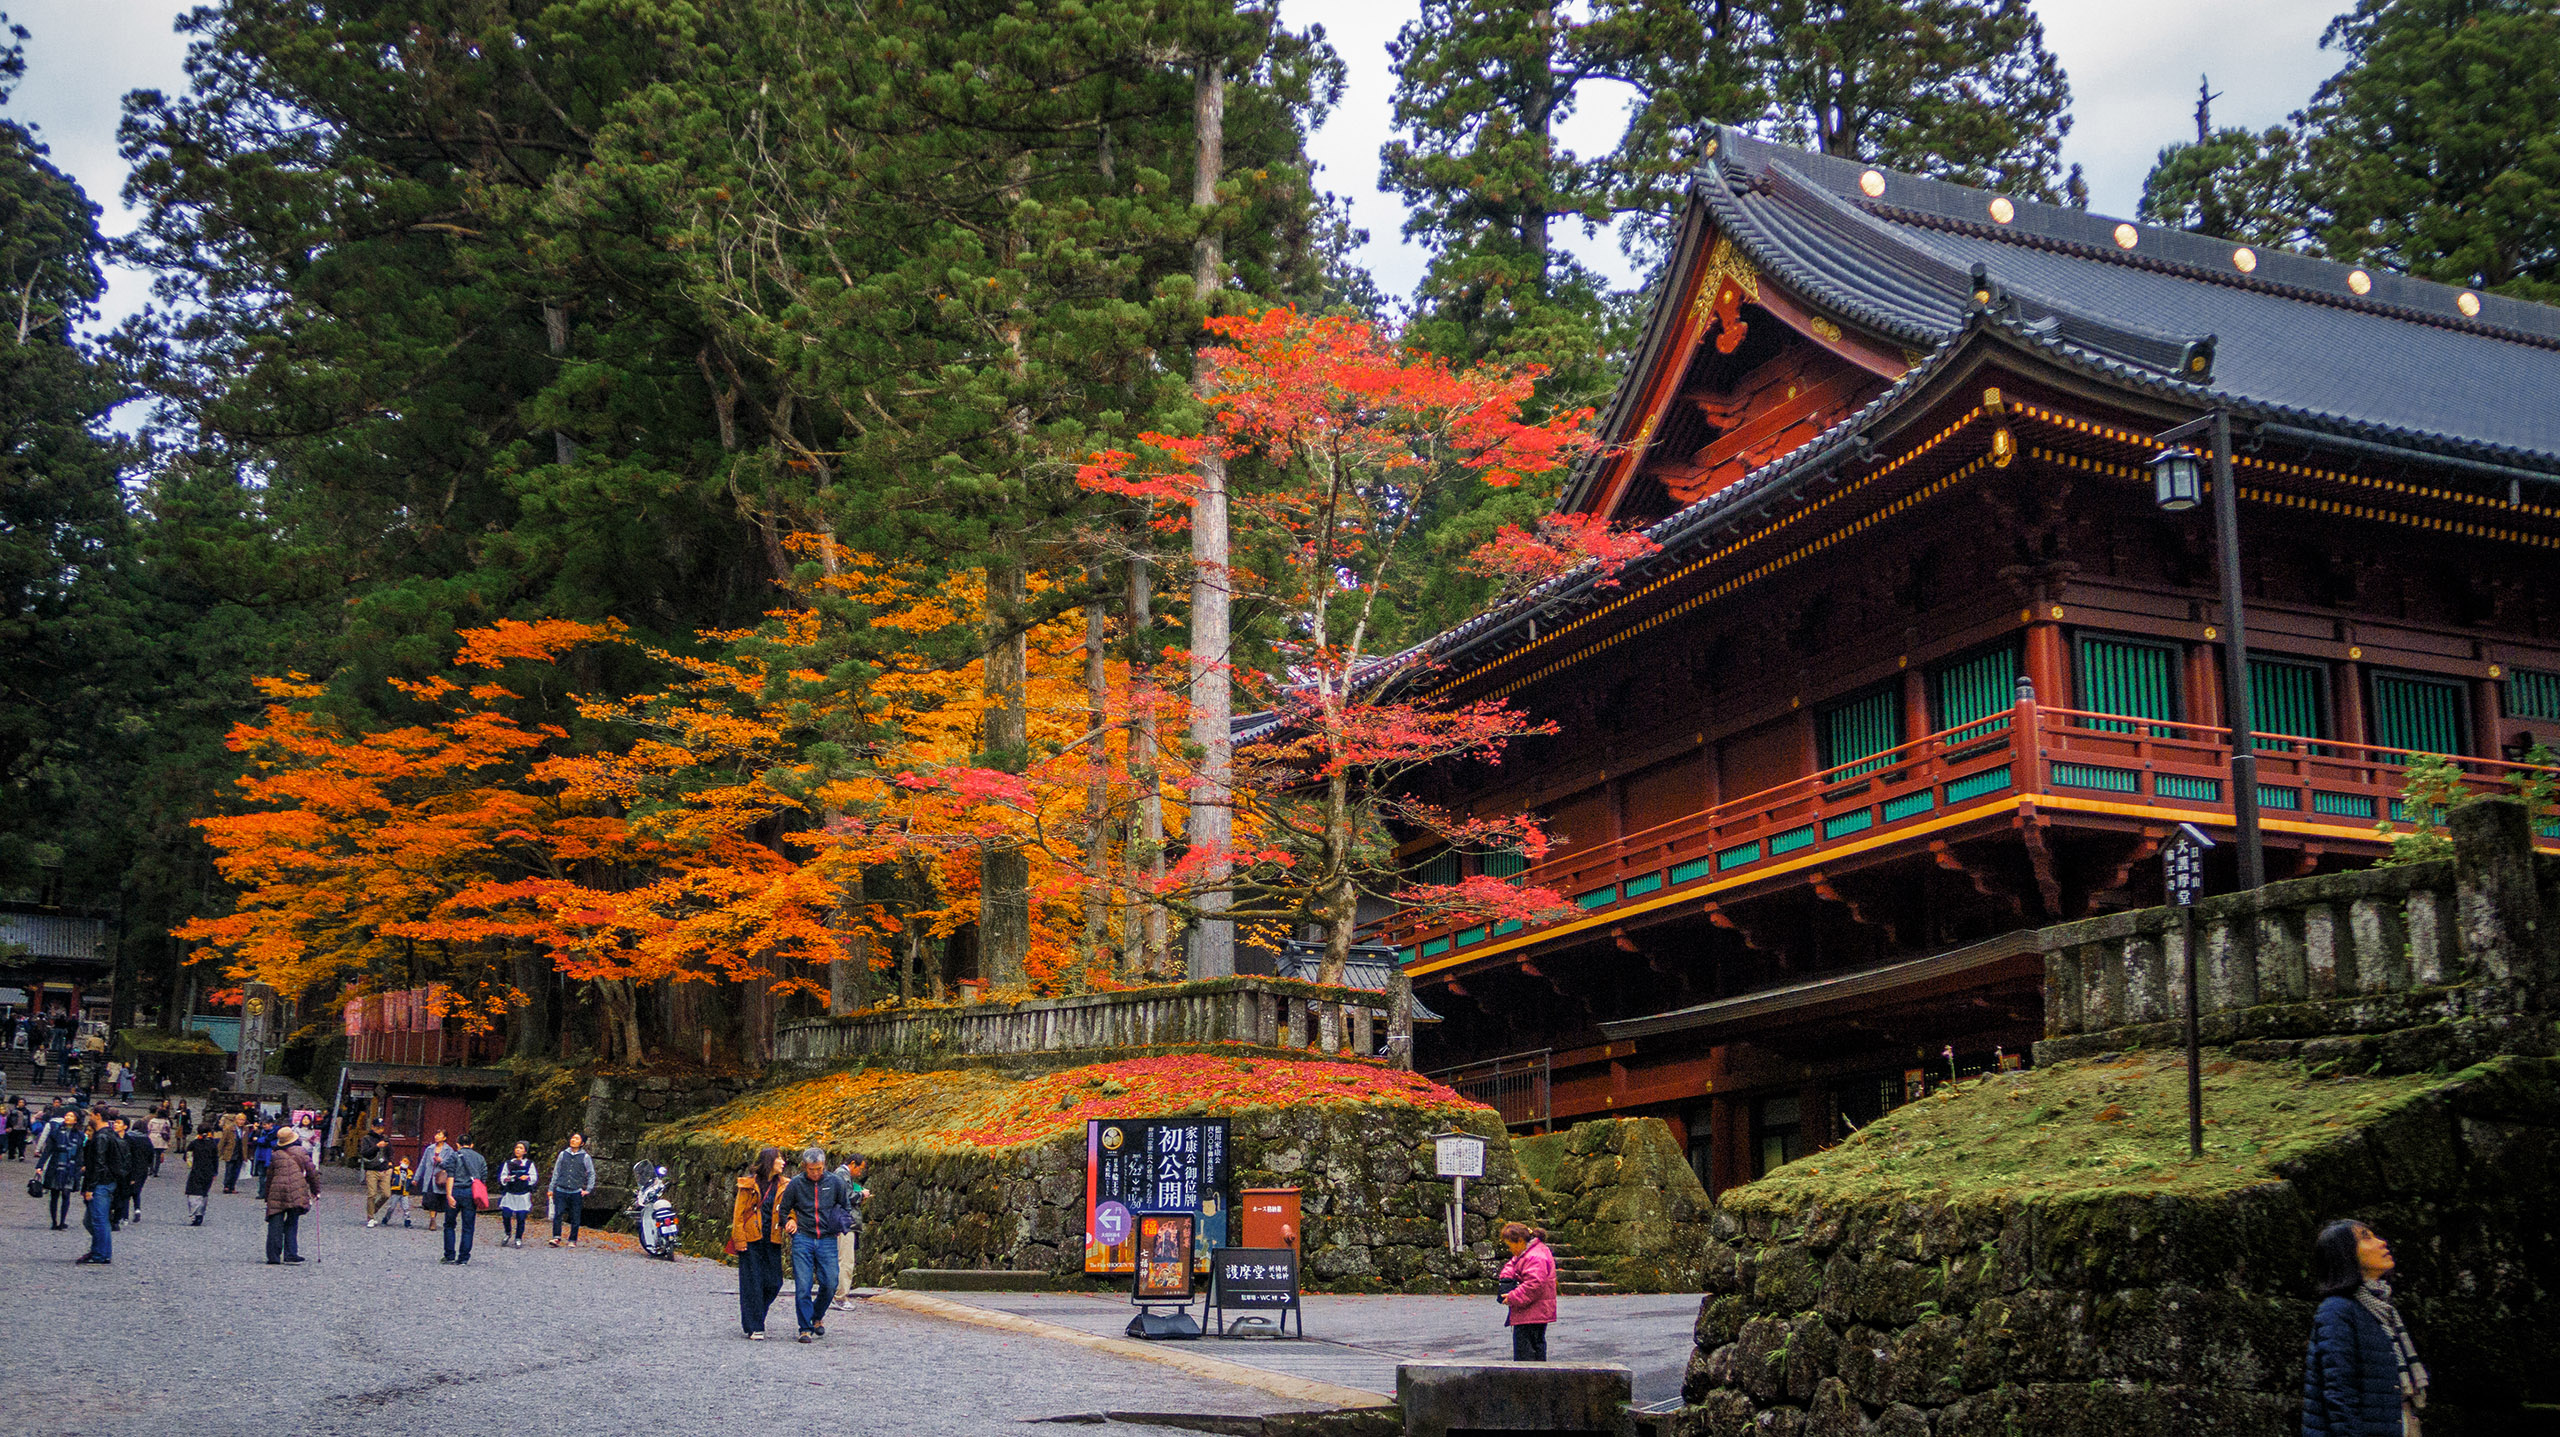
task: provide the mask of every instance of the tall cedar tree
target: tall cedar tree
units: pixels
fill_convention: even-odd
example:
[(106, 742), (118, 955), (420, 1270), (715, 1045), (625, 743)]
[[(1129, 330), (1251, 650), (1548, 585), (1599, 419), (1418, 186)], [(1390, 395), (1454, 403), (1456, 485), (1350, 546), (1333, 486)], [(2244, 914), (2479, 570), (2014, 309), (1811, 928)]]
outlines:
[[(67, 838), (94, 792), (87, 766), (101, 757), (99, 720), (120, 708), (120, 670), (134, 662), (129, 626), (120, 621), (121, 575), (131, 566), (133, 536), (119, 489), (120, 455), (100, 436), (106, 416), (123, 394), (117, 375), (76, 332), (103, 289), (96, 207), (26, 126), (0, 112), (0, 400), (0, 654), (0, 820), (0, 872), (21, 896), (60, 899), (60, 884), (39, 877), (63, 870)], [(26, 32), (0, 14), (0, 107), (23, 75)]]
[(2553, 0), (2363, 0), (2326, 30), (2322, 45), (2345, 53), (2346, 65), (2318, 91), (2308, 111), (2303, 188), (2320, 200), (2316, 221), (2329, 254), (2340, 260), (2384, 265), (2436, 280), (2542, 300), (2560, 299), (2560, 92), (2560, 4)]
[(2076, 177), (2063, 175), (2060, 146), (2070, 127), (2068, 82), (2058, 60), (2045, 48), (2043, 27), (2027, 0), (1780, 0), (1760, 9), (1765, 32), (1757, 66), (1771, 97), (1775, 132), (1782, 138), (1830, 153), (2034, 199), (2086, 203)]
[(2164, 146), (2144, 185), (2137, 216), (2146, 221), (2252, 245), (2315, 251), (2319, 248), (2302, 185), (2298, 137), (2293, 129), (2279, 124), (2257, 134), (2237, 127), (2214, 130), (2201, 140)]
[[(1073, 484), (1072, 457), (1195, 407), (1181, 373), (1161, 358), (1186, 344), (1204, 309), (1194, 276), (1200, 225), (1213, 216), (1181, 181), (1192, 158), (1198, 56), (1248, 77), (1226, 105), (1227, 174), (1213, 218), (1233, 243), (1224, 266), (1248, 292), (1285, 286), (1319, 258), (1301, 156), (1301, 116), (1330, 80), (1325, 52), (1218, 2), (1165, 0), (1045, 7), (1035, 16), (991, 0), (885, 10), (800, 0), (767, 0), (737, 8), (718, 48), (696, 43), (685, 16), (669, 13), (669, 47), (690, 57), (599, 132), (597, 165), (573, 189), (578, 204), (658, 213), (682, 291), (712, 332), (701, 361), (716, 383), (726, 447), (743, 442), (725, 426), (753, 417), (772, 442), (728, 461), (739, 485), (798, 497), (766, 522), (818, 536), (821, 568), (834, 545), (984, 572), (986, 620), (972, 651), (945, 657), (955, 665), (985, 657), (985, 766), (1019, 774), (1032, 763), (1023, 690), (1026, 634), (1046, 617), (1094, 597), (1074, 590), (1032, 591), (1035, 570), (1077, 571), (1097, 506)], [(980, 955), (989, 980), (1018, 985), (1030, 936), (1030, 855), (998, 843), (982, 857)]]

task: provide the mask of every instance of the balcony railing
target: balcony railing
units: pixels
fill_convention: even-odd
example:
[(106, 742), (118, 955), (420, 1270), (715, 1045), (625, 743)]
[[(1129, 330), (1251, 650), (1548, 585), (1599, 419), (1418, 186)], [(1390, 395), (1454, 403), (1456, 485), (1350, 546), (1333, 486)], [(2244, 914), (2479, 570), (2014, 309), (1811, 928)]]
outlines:
[(505, 1042), (499, 1034), (439, 1030), (349, 1034), (349, 1062), (428, 1066), (468, 1065), (498, 1061), (505, 1056)]
[[(2026, 794), (2110, 801), (2157, 810), (2170, 819), (2229, 815), (2227, 728), (2072, 710), (2024, 702), (2001, 712), (1582, 851), (1566, 852), (1517, 876), (1516, 882), (1553, 889), (1578, 909), (1596, 913), (1676, 890), (1705, 891), (1850, 845), (1970, 808), (1988, 808)], [(2383, 819), (2405, 824), (2399, 798), (2414, 751), (2259, 733), (2257, 756), (2261, 813), (2270, 821), (2294, 820), (2367, 833)], [(1392, 915), (1375, 926), (1368, 940), (1399, 946), (1408, 961), (1429, 961), (1522, 931), (1522, 922), (1460, 923), (1428, 916)], [(2548, 771), (2500, 759), (2451, 757), (2478, 792), (2511, 792), (2518, 777)]]
[(1543, 1128), (1551, 1123), (1551, 1050), (1543, 1049), (1501, 1057), (1425, 1075), (1473, 1100), (1496, 1110), (1508, 1128)]

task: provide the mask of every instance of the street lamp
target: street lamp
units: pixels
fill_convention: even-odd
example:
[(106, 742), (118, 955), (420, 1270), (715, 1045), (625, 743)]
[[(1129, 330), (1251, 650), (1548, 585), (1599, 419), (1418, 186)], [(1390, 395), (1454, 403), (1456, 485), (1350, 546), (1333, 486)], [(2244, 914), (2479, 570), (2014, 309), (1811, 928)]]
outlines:
[(2265, 881), (2253, 739), (2254, 719), (2248, 668), (2246, 624), (2240, 575), (2236, 493), (2232, 471), (2229, 413), (2219, 409), (2154, 437), (2165, 449), (2151, 461), (2156, 503), (2165, 512), (2182, 513), (2196, 506), (2201, 478), (2199, 456), (2184, 441), (2210, 434), (2212, 470), (2211, 490), (2225, 625), (2226, 716), (2230, 733), (2229, 779), (2235, 822), (2240, 887), (2247, 891), (2262, 887)]

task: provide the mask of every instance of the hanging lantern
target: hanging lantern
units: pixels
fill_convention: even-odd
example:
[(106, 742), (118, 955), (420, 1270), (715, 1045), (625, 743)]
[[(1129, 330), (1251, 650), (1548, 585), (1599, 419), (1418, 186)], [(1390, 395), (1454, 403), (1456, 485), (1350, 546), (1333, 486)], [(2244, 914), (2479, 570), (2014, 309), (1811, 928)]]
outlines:
[(2202, 498), (2202, 457), (2194, 450), (2183, 445), (2160, 452), (2150, 463), (2155, 489), (2155, 501), (2162, 511), (2174, 513), (2183, 512), (2195, 508)]

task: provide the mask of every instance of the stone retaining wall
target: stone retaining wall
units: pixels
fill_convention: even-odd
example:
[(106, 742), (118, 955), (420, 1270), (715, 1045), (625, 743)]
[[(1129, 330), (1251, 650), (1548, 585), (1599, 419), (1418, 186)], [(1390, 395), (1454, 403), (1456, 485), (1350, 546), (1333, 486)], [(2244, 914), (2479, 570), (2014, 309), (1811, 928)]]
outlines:
[(2500, 1052), (2555, 1052), (2552, 1010), (2560, 991), (2560, 858), (2533, 853), (2525, 808), (2513, 800), (2487, 800), (2455, 810), (2449, 817), (2456, 853), (2452, 860), (2302, 878), (2204, 900), (2188, 911), (2156, 907), (2046, 929), (2045, 1038), (2035, 1049), (2039, 1065), (2108, 1050), (2183, 1042), (2186, 943), (2198, 943), (2200, 1027), (2204, 1040), (2245, 1057), (2319, 1055), (2318, 1040), (2357, 1039), (2328, 1047), (2373, 1049), (2397, 1070), (2467, 1064)]
[[(1306, 1285), (1327, 1290), (1441, 1292), (1489, 1284), (1500, 1260), (1493, 1234), (1504, 1221), (1536, 1216), (1497, 1115), (1491, 1112), (1376, 1107), (1259, 1110), (1230, 1118), (1235, 1187), (1301, 1187)], [(874, 1156), (859, 1273), (863, 1282), (887, 1284), (901, 1268), (998, 1269), (1047, 1273), (1064, 1286), (1081, 1283), (1085, 1151), (1080, 1135), (1008, 1151), (883, 1152)], [(712, 1143), (668, 1128), (651, 1134), (644, 1148), (669, 1167), (689, 1246), (709, 1253), (725, 1240), (736, 1176), (754, 1156), (744, 1146)], [(1448, 1253), (1443, 1216), (1452, 1185), (1434, 1177), (1430, 1133), (1456, 1129), (1487, 1137), (1487, 1180), (1468, 1183), (1470, 1252)]]
[(1542, 1191), (1551, 1235), (1572, 1244), (1578, 1258), (1612, 1282), (1636, 1292), (1697, 1292), (1712, 1203), (1663, 1119), (1645, 1118), (1587, 1120), (1559, 1133), (1512, 1139), (1518, 1163)]
[(2560, 1060), (2508, 1058), (2284, 1167), (2281, 1180), (2219, 1197), (2128, 1196), (1948, 1204), (1880, 1201), (1833, 1207), (1791, 1205), (1736, 1188), (1717, 1215), (1682, 1412), (1672, 1431), (1721, 1437), (2106, 1437), (2288, 1437), (2298, 1430), (2303, 1353), (2312, 1315), (2306, 1259), (2320, 1223), (2356, 1215), (2390, 1235), (2401, 1262), (2398, 1299), (2436, 1384), (2425, 1427), (2430, 1437), (2488, 1437), (2530, 1430), (2526, 1404), (2560, 1403), (2560, 1371), (2548, 1359), (2560, 1281), (2560, 1215), (2547, 1196), (2560, 1181)]

